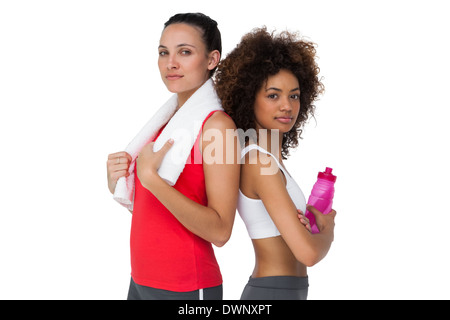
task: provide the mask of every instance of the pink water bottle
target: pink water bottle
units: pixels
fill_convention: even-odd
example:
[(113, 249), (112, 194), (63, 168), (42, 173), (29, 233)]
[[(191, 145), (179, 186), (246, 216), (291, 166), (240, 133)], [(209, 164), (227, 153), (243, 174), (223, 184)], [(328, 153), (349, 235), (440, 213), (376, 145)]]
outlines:
[[(327, 167), (325, 172), (319, 172), (317, 181), (314, 185), (310, 196), (308, 200), (308, 204), (314, 206), (318, 210), (324, 214), (327, 214), (331, 211), (334, 193), (334, 184), (337, 177), (332, 174), (332, 168)], [(312, 233), (319, 233), (319, 230), (316, 224), (315, 218), (313, 214), (307, 210), (305, 216), (309, 219), (311, 227)]]

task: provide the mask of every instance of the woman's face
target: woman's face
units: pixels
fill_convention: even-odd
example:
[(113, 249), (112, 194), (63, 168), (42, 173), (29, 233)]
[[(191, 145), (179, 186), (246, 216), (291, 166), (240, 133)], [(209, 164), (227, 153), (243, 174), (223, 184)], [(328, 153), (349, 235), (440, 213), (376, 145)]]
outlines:
[(209, 72), (219, 63), (220, 55), (218, 51), (214, 51), (208, 54), (206, 50), (206, 46), (202, 38), (201, 30), (195, 27), (182, 23), (177, 23), (168, 26), (164, 29), (160, 40), (158, 65), (162, 79), (170, 92), (178, 93), (179, 99), (185, 97), (184, 101), (192, 95), (209, 77)]
[(297, 77), (290, 71), (283, 69), (274, 76), (270, 76), (256, 95), (254, 108), (256, 129), (263, 129), (274, 130), (278, 129), (281, 133), (290, 132), (295, 123), (300, 110), (300, 89)]

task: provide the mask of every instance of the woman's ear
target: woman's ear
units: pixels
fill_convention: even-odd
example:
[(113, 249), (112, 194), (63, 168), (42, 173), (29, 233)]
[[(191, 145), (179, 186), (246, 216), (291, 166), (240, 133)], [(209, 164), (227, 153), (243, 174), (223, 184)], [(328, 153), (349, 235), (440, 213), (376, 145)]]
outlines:
[(213, 70), (218, 64), (220, 60), (220, 56), (221, 56), (219, 51), (217, 50), (212, 50), (214, 51), (210, 52), (208, 56), (209, 56), (208, 70)]

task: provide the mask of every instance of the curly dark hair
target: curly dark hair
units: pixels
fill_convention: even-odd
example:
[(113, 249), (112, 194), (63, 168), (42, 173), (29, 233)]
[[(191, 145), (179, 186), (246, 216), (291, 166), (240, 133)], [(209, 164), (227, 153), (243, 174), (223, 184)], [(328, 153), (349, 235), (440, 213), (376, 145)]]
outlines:
[(314, 116), (315, 105), (313, 103), (325, 89), (318, 76), (320, 70), (315, 60), (316, 49), (314, 43), (302, 39), (296, 34), (285, 31), (277, 35), (270, 33), (265, 27), (256, 29), (245, 35), (235, 49), (230, 52), (225, 59), (221, 61), (216, 72), (215, 81), (216, 90), (224, 109), (232, 118), (238, 128), (245, 130), (255, 128), (254, 104), (257, 93), (270, 76), (276, 75), (282, 68), (290, 71), (297, 77), (300, 87), (300, 111), (297, 119), (292, 129), (283, 135), (282, 146), (282, 156), (285, 160), (289, 154), (289, 149), (298, 147), (298, 138), (301, 138), (302, 128), (309, 116)]

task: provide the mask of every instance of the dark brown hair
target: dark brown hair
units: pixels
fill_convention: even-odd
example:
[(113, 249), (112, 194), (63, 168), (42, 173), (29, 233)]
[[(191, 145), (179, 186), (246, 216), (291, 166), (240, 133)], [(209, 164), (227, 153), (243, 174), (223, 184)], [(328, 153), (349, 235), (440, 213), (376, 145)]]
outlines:
[[(172, 16), (164, 25), (164, 29), (168, 26), (172, 24), (180, 23), (184, 23), (198, 28), (203, 32), (202, 36), (202, 40), (204, 41), (208, 53), (213, 51), (217, 49), (221, 55), (222, 49), (221, 34), (218, 28), (218, 24), (216, 21), (202, 13), (182, 13)], [(210, 71), (210, 77), (213, 75), (217, 67)]]
[(297, 119), (292, 129), (283, 135), (282, 148), (282, 155), (285, 160), (289, 154), (289, 149), (297, 147), (302, 132), (301, 128), (309, 117), (314, 115), (314, 102), (323, 91), (324, 87), (318, 76), (320, 70), (315, 60), (316, 49), (314, 43), (301, 39), (295, 34), (286, 31), (276, 35), (270, 33), (263, 27), (244, 35), (241, 41), (218, 66), (215, 83), (217, 93), (222, 102), (223, 109), (232, 117), (238, 129), (246, 130), (255, 128), (254, 106), (256, 95), (269, 76), (275, 75), (282, 69), (286, 69), (292, 72), (298, 79), (300, 87), (300, 111)]

